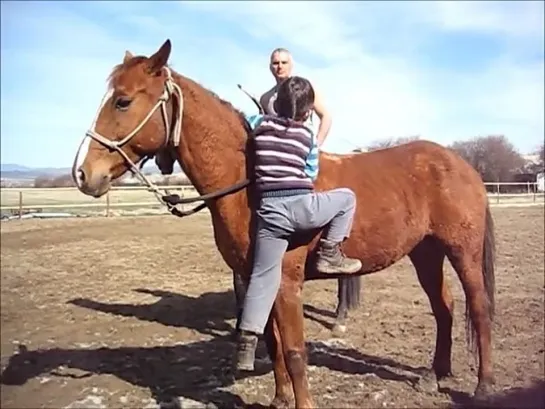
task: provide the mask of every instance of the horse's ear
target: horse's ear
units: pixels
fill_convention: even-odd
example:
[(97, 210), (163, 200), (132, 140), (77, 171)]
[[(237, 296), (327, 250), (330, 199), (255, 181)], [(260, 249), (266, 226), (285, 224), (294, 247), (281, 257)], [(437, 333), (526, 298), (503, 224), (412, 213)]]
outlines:
[(171, 49), (171, 43), (168, 38), (163, 45), (159, 49), (156, 53), (149, 57), (148, 62), (149, 69), (150, 73), (157, 73), (166, 65), (170, 55)]
[(134, 57), (132, 53), (130, 51), (126, 50), (125, 53), (123, 61), (123, 63), (126, 63)]

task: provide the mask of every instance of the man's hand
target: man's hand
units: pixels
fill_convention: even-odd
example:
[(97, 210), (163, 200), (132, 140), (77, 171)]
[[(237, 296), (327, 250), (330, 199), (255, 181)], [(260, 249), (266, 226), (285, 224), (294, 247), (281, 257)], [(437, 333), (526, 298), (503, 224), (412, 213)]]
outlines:
[(330, 113), (325, 106), (322, 96), (315, 90), (315, 94), (314, 109), (317, 115), (320, 119), (320, 123), (317, 135), (317, 143), (319, 148), (323, 144), (328, 134), (331, 127), (332, 122), (332, 118)]

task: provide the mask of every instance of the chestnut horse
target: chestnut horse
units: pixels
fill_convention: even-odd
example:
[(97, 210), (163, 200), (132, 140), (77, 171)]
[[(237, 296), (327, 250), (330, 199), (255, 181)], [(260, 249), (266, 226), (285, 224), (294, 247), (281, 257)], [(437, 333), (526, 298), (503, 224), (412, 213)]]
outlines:
[[(443, 277), (443, 262), (448, 258), (462, 283), (466, 298), (466, 329), (470, 346), (476, 338), (479, 363), (476, 396), (486, 396), (494, 382), (491, 339), (494, 310), (494, 242), (493, 223), (484, 186), (479, 174), (453, 151), (428, 141), (417, 141), (384, 150), (347, 155), (320, 154), (320, 171), (315, 188), (321, 190), (342, 186), (351, 188), (357, 195), (358, 205), (351, 235), (344, 247), (347, 256), (360, 258), (363, 264), (360, 275), (381, 271), (408, 254), (431, 305), (437, 328), (436, 345), (432, 367), (438, 379), (451, 375), (453, 297)], [(167, 64), (172, 48), (168, 39), (152, 56), (146, 57), (126, 53), (122, 63), (115, 67), (110, 77), (110, 93), (100, 107), (92, 127), (83, 139), (74, 161), (73, 175), (80, 191), (94, 197), (101, 197), (109, 190), (112, 181), (130, 169), (137, 170), (135, 164), (170, 144), (177, 149), (180, 165), (209, 208), (217, 247), (227, 265), (247, 282), (252, 262), (253, 200), (251, 138), (244, 117), (229, 104), (192, 80), (173, 71)], [(274, 369), (276, 389), (272, 406), (287, 406), (292, 390), (297, 408), (314, 408), (308, 383), (303, 310), (301, 293), (305, 277), (315, 279), (339, 278), (331, 275), (320, 275), (312, 268), (314, 252), (321, 230), (295, 235), (284, 258), (281, 284), (267, 327), (265, 336)]]

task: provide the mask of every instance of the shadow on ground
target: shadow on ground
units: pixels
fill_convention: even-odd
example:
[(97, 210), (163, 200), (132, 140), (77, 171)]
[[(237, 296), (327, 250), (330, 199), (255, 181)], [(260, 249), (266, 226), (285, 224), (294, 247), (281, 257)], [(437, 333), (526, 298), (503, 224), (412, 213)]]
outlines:
[(144, 321), (155, 322), (167, 326), (182, 327), (194, 330), (205, 335), (220, 336), (233, 330), (228, 321), (235, 318), (235, 297), (232, 291), (202, 293), (198, 298), (162, 290), (152, 290), (139, 288), (134, 290), (138, 293), (152, 295), (160, 299), (149, 304), (113, 303), (105, 303), (83, 298), (79, 298), (68, 301), (69, 304), (105, 313), (127, 317), (134, 317)]
[[(11, 357), (1, 376), (2, 385), (22, 385), (30, 379), (45, 374), (52, 376), (79, 378), (102, 374), (111, 374), (133, 385), (148, 388), (158, 402), (167, 401), (174, 397), (185, 397), (205, 403), (212, 403), (219, 407), (236, 407), (244, 404), (239, 397), (226, 389), (234, 383), (231, 368), (231, 359), (234, 349), (231, 332), (233, 327), (226, 321), (234, 318), (234, 297), (231, 291), (204, 294), (195, 298), (168, 292), (139, 289), (135, 291), (162, 297), (159, 301), (149, 305), (117, 304), (107, 304), (85, 299), (77, 299), (67, 302), (80, 307), (123, 316), (129, 316), (170, 326), (184, 327), (196, 330), (203, 334), (214, 335), (213, 339), (172, 346), (104, 348), (90, 349), (64, 349), (56, 348), (30, 351), (24, 346)], [(423, 368), (416, 368), (388, 359), (367, 355), (350, 348), (342, 348), (323, 342), (308, 342), (309, 364), (349, 374), (373, 374), (382, 379), (411, 383), (418, 382)], [(272, 369), (268, 360), (259, 360), (255, 372), (251, 376), (263, 375)], [(262, 344), (258, 351), (258, 358), (267, 356)]]
[[(112, 314), (129, 317), (135, 317), (145, 321), (156, 322), (167, 326), (184, 327), (196, 330), (207, 335), (220, 335), (220, 332), (233, 330), (227, 321), (235, 318), (236, 302), (233, 291), (217, 292), (210, 292), (194, 297), (162, 290), (151, 290), (138, 288), (133, 291), (161, 298), (157, 301), (150, 304), (103, 303), (92, 300), (80, 298), (68, 301), (68, 303), (82, 307)], [(334, 319), (336, 315), (331, 311), (304, 304), (305, 318), (312, 320), (330, 330), (333, 328), (333, 324), (318, 316)], [(199, 311), (199, 316), (196, 316), (195, 311)]]
[(541, 409), (545, 407), (545, 380), (534, 381), (530, 386), (522, 387), (512, 388), (490, 396), (486, 401), (480, 402), (473, 402), (468, 397), (464, 397), (463, 403), (454, 402), (453, 409), (475, 409), (494, 408), (509, 409), (513, 408), (522, 409)]

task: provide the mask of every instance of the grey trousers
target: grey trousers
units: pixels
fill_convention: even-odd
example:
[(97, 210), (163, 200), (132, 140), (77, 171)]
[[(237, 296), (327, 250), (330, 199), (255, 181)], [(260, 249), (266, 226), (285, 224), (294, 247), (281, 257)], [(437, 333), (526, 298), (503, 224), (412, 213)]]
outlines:
[(287, 248), (289, 236), (296, 231), (307, 230), (324, 227), (329, 224), (323, 238), (335, 242), (340, 242), (349, 236), (356, 207), (355, 195), (349, 188), (339, 188), (324, 192), (312, 193), (295, 196), (263, 198), (257, 212), (257, 229), (253, 270), (245, 297), (239, 329), (262, 334), (269, 316), (281, 282), (281, 268), (283, 256)]

